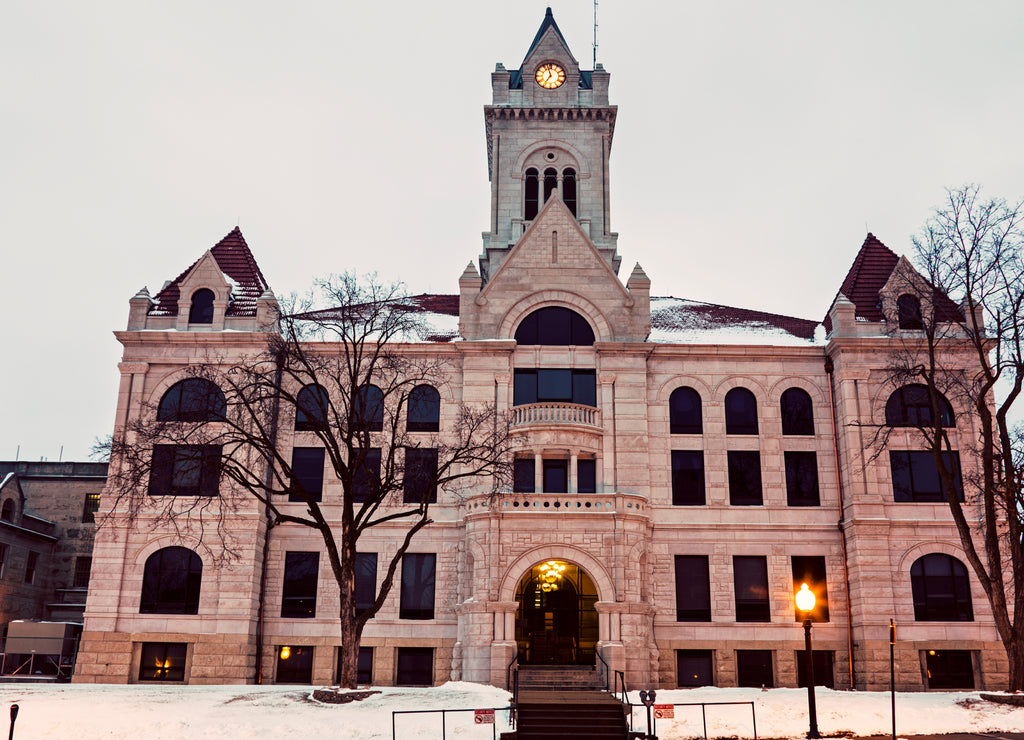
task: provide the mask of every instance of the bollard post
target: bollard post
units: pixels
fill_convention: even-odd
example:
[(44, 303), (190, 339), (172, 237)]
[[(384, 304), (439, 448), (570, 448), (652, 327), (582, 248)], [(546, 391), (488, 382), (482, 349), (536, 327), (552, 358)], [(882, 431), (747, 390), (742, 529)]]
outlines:
[(9, 740), (13, 740), (14, 734), (14, 728), (16, 719), (18, 715), (19, 709), (19, 704), (12, 704), (10, 710), (10, 721)]

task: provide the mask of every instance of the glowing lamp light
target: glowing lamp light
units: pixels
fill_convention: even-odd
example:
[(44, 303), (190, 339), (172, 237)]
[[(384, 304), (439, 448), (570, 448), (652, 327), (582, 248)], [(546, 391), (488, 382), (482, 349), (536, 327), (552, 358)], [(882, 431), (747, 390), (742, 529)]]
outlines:
[(291, 650), (289, 646), (282, 646), (280, 650), (280, 658), (283, 660), (288, 660), (291, 654)]
[(814, 608), (816, 599), (814, 593), (809, 590), (808, 586), (805, 582), (795, 596), (796, 604), (798, 609), (803, 612), (810, 612)]

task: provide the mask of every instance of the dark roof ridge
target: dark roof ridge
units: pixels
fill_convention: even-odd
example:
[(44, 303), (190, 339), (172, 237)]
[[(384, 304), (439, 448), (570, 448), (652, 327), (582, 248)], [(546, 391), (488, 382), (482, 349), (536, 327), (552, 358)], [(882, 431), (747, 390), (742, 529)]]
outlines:
[[(569, 46), (554, 19), (550, 5), (546, 10), (545, 17), (535, 37), (523, 59), (524, 65), (526, 60), (538, 45), (542, 37), (548, 28), (552, 28), (566, 49), (571, 51)], [(520, 69), (522, 69), (522, 63)]]
[(816, 325), (821, 322), (815, 320), (753, 309), (731, 306), (692, 299), (673, 296), (651, 296), (650, 301), (661, 300), (673, 300), (684, 301), (713, 308), (718, 308), (743, 311), (747, 313), (761, 315), (768, 317), (810, 322)]

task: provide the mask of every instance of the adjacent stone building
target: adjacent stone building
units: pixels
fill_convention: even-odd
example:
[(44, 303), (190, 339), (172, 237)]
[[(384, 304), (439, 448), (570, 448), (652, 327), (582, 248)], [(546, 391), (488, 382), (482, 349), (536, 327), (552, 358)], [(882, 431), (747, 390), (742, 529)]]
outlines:
[[(433, 425), (442, 436), (454, 422), (456, 404), (491, 402), (514, 415), (515, 484), (495, 497), (486, 486), (439, 493), (430, 525), (416, 537), (392, 596), (364, 631), (360, 660), (362, 679), (379, 685), (437, 683), (457, 679), (503, 685), (513, 657), (521, 664), (606, 664), (632, 687), (797, 685), (803, 633), (792, 596), (802, 582), (815, 591), (815, 675), (822, 684), (874, 689), (888, 687), (888, 619), (898, 623), (897, 685), (904, 689), (1004, 686), (1007, 667), (983, 593), (969, 571), (934, 471), (911, 426), (925, 413), (918, 386), (895, 387), (886, 368), (896, 343), (915, 340), (923, 314), (956, 323), (961, 309), (923, 284), (910, 265), (869, 234), (822, 322), (655, 295), (639, 263), (623, 279), (610, 214), (609, 162), (617, 109), (609, 102), (609, 72), (581, 70), (549, 11), (521, 65), (492, 73), (493, 101), (484, 108), (492, 210), (480, 257), (458, 277), (458, 295), (417, 295), (411, 303), (434, 328), (398, 350), (439, 358), (451, 368), (446, 384), (434, 392)], [(268, 527), (253, 501), (232, 516), (238, 556), (223, 564), (200, 542), (148, 521), (117, 516), (99, 533), (76, 681), (232, 682), (266, 681), (328, 683), (336, 676), (338, 594), (315, 535), (298, 526)], [(213, 361), (225, 367), (265, 345), (278, 304), (237, 228), (153, 297), (145, 289), (131, 299), (128, 326), (115, 334), (124, 347), (115, 430), (183, 394), (191, 363)], [(363, 578), (373, 585), (404, 529), (399, 524), (366, 535)], [(950, 434), (965, 444), (975, 435), (970, 409), (948, 407)], [(312, 433), (282, 422), (282, 448), (314, 448)], [(199, 480), (160, 483), (184, 496), (210, 493)], [(872, 445), (871, 425), (897, 427), (884, 451)], [(323, 502), (338, 494), (338, 482), (320, 469)], [(673, 275), (657, 275), (658, 285), (671, 290)]]

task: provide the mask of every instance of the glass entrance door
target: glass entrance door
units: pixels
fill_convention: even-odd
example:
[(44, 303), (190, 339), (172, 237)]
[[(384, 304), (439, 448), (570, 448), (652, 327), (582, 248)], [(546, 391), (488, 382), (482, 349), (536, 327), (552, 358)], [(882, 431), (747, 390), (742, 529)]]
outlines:
[(598, 619), (594, 604), (597, 599), (597, 593), (592, 581), (584, 571), (571, 563), (555, 560), (535, 565), (520, 581), (516, 596), (519, 606), (516, 615), (516, 635), (520, 663), (526, 665), (592, 665), (595, 659), (594, 652), (598, 635)]

